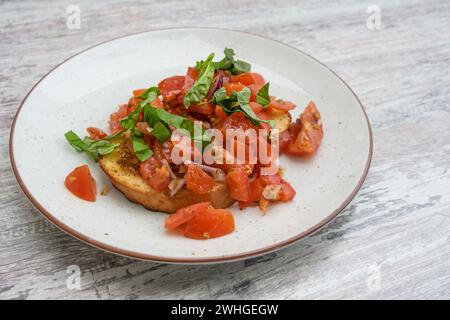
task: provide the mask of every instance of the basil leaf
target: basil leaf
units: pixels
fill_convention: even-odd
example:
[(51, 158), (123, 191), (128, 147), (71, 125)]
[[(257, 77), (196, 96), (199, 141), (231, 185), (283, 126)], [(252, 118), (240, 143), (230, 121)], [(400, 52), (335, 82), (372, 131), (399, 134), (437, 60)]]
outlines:
[(156, 137), (160, 142), (163, 142), (167, 140), (171, 137), (171, 132), (162, 122), (158, 122), (153, 126), (152, 135)]
[(99, 158), (99, 155), (105, 155), (110, 153), (120, 144), (113, 144), (108, 140), (103, 139), (103, 140), (96, 141), (87, 136), (83, 140), (77, 135), (72, 131), (64, 133), (67, 140), (72, 146), (76, 150), (79, 152), (84, 152), (92, 159), (97, 162)]
[(169, 125), (173, 126), (177, 128), (180, 128), (183, 122), (186, 118), (185, 118), (181, 116), (170, 113), (162, 109), (155, 109), (158, 119)]
[(145, 143), (143, 138), (133, 135), (131, 139), (132, 141), (133, 150), (136, 156), (141, 162), (145, 161), (153, 155), (153, 153), (151, 149)]
[(155, 86), (151, 87), (150, 87), (138, 97), (144, 100), (149, 100), (148, 103), (151, 103), (160, 93), (159, 88)]
[(122, 130), (114, 134), (112, 134), (104, 138), (106, 140), (111, 140), (121, 135), (126, 131), (128, 130), (126, 129), (122, 129)]
[(192, 104), (197, 103), (204, 99), (206, 96), (212, 83), (214, 76), (215, 68), (212, 62), (214, 56), (214, 52), (208, 56), (208, 57), (203, 64), (202, 69), (198, 77), (191, 88), (186, 94), (183, 101), (186, 108), (188, 108)]
[(270, 104), (269, 87), (269, 83), (266, 83), (258, 92), (256, 96), (256, 102), (262, 105), (263, 107), (263, 108), (268, 106)]
[(105, 155), (109, 154), (114, 151), (114, 149), (120, 145), (119, 143), (114, 143), (116, 144), (111, 144), (102, 146), (97, 148), (97, 152), (101, 155)]
[(229, 48), (225, 48), (224, 53), (224, 58), (218, 62), (214, 62), (214, 66), (216, 70), (221, 70), (228, 71), (233, 74), (236, 75), (241, 73), (248, 72), (251, 70), (251, 65), (248, 63), (244, 61), (240, 60), (236, 60), (234, 57), (235, 54), (233, 49)]
[(226, 91), (222, 90), (217, 91), (214, 96), (214, 102), (222, 107), (223, 111), (228, 115), (229, 115), (235, 112), (242, 112), (251, 120), (254, 125), (259, 125), (261, 122), (270, 124), (272, 128), (275, 124), (273, 120), (265, 120), (261, 119), (256, 115), (252, 109), (249, 104), (251, 93), (250, 88), (244, 87), (240, 92), (232, 91), (229, 97), (226, 95)]
[(80, 137), (71, 130), (71, 131), (66, 132), (64, 135), (67, 140), (74, 149), (79, 152), (85, 150), (86, 146), (86, 144), (82, 141)]
[(236, 60), (232, 69), (231, 68), (231, 73), (235, 75), (236, 75), (241, 73), (250, 72), (251, 68), (251, 65), (248, 63), (244, 61), (240, 60)]

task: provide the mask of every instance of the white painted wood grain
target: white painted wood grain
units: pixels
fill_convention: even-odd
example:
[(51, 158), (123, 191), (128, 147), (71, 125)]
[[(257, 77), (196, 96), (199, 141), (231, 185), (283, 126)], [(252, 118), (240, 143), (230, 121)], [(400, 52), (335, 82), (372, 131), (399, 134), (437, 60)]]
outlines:
[[(425, 1), (291, 1), (167, 1), (140, 2), (122, 1), (76, 1), (81, 10), (81, 30), (66, 29), (66, 7), (75, 1), (29, 1), (1, 1), (0, 9), (0, 298), (109, 299), (182, 298), (356, 298), (395, 299), (399, 298), (450, 299), (450, 67), (450, 4), (447, 0)], [(366, 107), (374, 132), (374, 156), (371, 170), (363, 188), (347, 209), (325, 229), (285, 250), (256, 259), (216, 266), (175, 266), (136, 261), (104, 253), (74, 239), (48, 224), (23, 196), (12, 174), (8, 156), (8, 137), (11, 122), (20, 102), (30, 87), (55, 65), (80, 50), (114, 37), (152, 29), (182, 26), (204, 26), (236, 29), (268, 36), (306, 51), (331, 67), (351, 85)], [(383, 29), (376, 31), (366, 29), (367, 6), (374, 4), (380, 6)], [(81, 290), (68, 290), (66, 268), (77, 264), (82, 270)]]

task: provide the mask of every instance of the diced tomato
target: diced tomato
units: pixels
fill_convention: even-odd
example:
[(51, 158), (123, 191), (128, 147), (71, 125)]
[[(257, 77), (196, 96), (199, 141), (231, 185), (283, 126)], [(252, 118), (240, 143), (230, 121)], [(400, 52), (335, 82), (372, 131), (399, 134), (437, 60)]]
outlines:
[(198, 166), (194, 164), (189, 164), (185, 177), (186, 185), (187, 189), (195, 193), (200, 194), (204, 194), (212, 190), (214, 186), (214, 179), (205, 172)]
[(198, 72), (193, 67), (189, 67), (187, 71), (187, 72), (184, 83), (183, 90), (185, 93), (190, 90), (198, 76)]
[(165, 219), (165, 228), (171, 230), (175, 229), (191, 220), (194, 216), (201, 213), (205, 210), (210, 206), (210, 202), (201, 202), (203, 203), (198, 203), (182, 208), (171, 214)]
[(256, 113), (258, 113), (262, 111), (262, 105), (261, 105), (258, 103), (254, 102), (250, 102), (249, 104), (252, 110)]
[(139, 97), (148, 89), (142, 88), (144, 89), (137, 89), (133, 90), (133, 97)]
[(208, 208), (201, 213), (196, 215), (188, 222), (184, 231), (184, 236), (194, 239), (207, 239), (220, 237), (230, 233), (235, 230), (235, 226), (233, 214), (230, 210), (220, 209)]
[(289, 183), (282, 178), (277, 174), (273, 174), (275, 175), (263, 175), (259, 178), (261, 182), (262, 187), (281, 185), (281, 187), (279, 196), (278, 201), (285, 202), (289, 201), (296, 196), (296, 192)]
[(157, 98), (153, 100), (150, 104), (151, 106), (155, 108), (162, 109), (164, 108), (164, 104), (163, 103), (158, 96)]
[(69, 191), (78, 197), (84, 200), (94, 202), (96, 199), (96, 183), (91, 174), (88, 165), (84, 165), (74, 169), (65, 179), (65, 185)]
[(320, 114), (315, 105), (314, 102), (311, 101), (295, 124), (290, 128), (291, 136), (291, 140), (287, 148), (286, 152), (296, 155), (311, 155), (315, 153), (320, 146), (323, 136), (323, 129)]
[(291, 185), (287, 182), (283, 180), (282, 184), (281, 182), (282, 189), (281, 187), (280, 200), (281, 202), (285, 202), (289, 201), (295, 197), (296, 193), (296, 192)]
[(230, 170), (227, 174), (226, 179), (231, 198), (236, 199), (234, 200), (242, 201), (246, 202), (251, 200), (251, 196), (250, 185), (248, 175), (244, 168), (240, 167), (237, 167)]
[[(280, 152), (287, 152), (291, 139), (291, 137), (290, 130), (285, 130), (279, 134), (279, 148)], [(292, 123), (291, 126), (292, 128)]]
[(268, 106), (269, 109), (272, 109), (282, 111), (288, 111), (293, 109), (297, 106), (294, 103), (280, 99), (276, 99), (275, 97), (271, 96), (270, 99), (271, 101), (269, 105)]
[(258, 85), (263, 86), (266, 82), (262, 75), (252, 72), (247, 72), (232, 77), (232, 81), (235, 82), (239, 82), (247, 86), (250, 85), (254, 84)]
[(168, 186), (170, 181), (169, 172), (165, 166), (161, 166), (155, 158), (156, 157), (152, 157), (147, 160), (141, 163), (140, 168), (140, 173), (149, 186), (157, 191), (162, 191), (166, 190)]
[(275, 175), (263, 175), (259, 177), (260, 180), (263, 187), (267, 186), (268, 185), (275, 185), (282, 184), (280, 183), (284, 180), (277, 174), (273, 174)]
[(261, 195), (263, 188), (261, 182), (259, 178), (255, 178), (250, 184), (250, 197), (249, 201), (243, 202), (245, 201), (240, 201), (239, 204), (241, 208), (247, 207), (252, 205), (256, 202), (257, 202), (261, 199)]
[(102, 130), (98, 128), (94, 127), (89, 127), (88, 126), (87, 131), (90, 137), (91, 138), (96, 141), (103, 139), (108, 135)]
[(185, 76), (172, 76), (161, 81), (158, 85), (160, 92), (163, 97), (164, 101), (169, 102), (171, 101), (181, 94), (185, 83)]
[(215, 111), (215, 115), (219, 121), (225, 119), (227, 116), (225, 112), (223, 110), (221, 106), (217, 105), (216, 104)]
[(255, 102), (256, 100), (257, 94), (262, 87), (262, 85), (255, 84), (247, 85), (247, 87), (251, 90), (251, 94), (250, 101), (251, 101)]
[(225, 136), (226, 130), (227, 129), (241, 129), (244, 131), (250, 128), (253, 128), (254, 126), (251, 121), (247, 118), (245, 117), (244, 113), (240, 112), (236, 112), (223, 119), (216, 124), (217, 129), (222, 131)]
[(127, 104), (122, 104), (124, 105), (120, 105), (118, 111), (111, 114), (110, 117), (109, 124), (111, 133), (116, 133), (123, 129), (124, 128), (120, 125), (120, 121), (127, 116), (129, 112), (129, 108)]
[(236, 82), (232, 82), (234, 83), (228, 83), (224, 86), (226, 90), (228, 96), (230, 96), (232, 91), (239, 92), (245, 87), (242, 83)]
[(205, 115), (212, 115), (215, 111), (215, 105), (207, 101), (198, 104), (194, 104), (190, 106), (188, 110), (191, 112), (193, 112)]

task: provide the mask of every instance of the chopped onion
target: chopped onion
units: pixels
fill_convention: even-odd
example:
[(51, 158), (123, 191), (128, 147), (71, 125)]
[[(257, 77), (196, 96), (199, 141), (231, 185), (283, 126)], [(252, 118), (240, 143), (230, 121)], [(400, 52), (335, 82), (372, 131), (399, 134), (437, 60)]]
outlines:
[(176, 179), (177, 178), (175, 174), (173, 172), (169, 164), (166, 159), (164, 159), (161, 161), (164, 166), (168, 169), (169, 174), (172, 179)]
[(185, 184), (185, 179), (183, 178), (174, 178), (176, 179), (172, 179), (168, 186), (170, 191), (170, 196), (174, 196), (177, 192), (181, 190)]
[(262, 196), (267, 200), (279, 200), (281, 195), (281, 185), (269, 185), (264, 188), (262, 192)]

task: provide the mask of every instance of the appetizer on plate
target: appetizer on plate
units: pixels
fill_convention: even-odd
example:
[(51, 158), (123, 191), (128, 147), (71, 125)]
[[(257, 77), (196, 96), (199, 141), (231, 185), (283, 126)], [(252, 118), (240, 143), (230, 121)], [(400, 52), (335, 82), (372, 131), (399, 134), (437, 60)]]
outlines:
[[(165, 219), (165, 227), (169, 230), (178, 230), (188, 237), (196, 239), (205, 239), (223, 236), (233, 231), (235, 227), (232, 211), (228, 209), (234, 202), (238, 202), (240, 208), (257, 205), (264, 214), (272, 203), (292, 201), (296, 194), (278, 166), (280, 152), (295, 156), (311, 156), (319, 148), (323, 135), (323, 131), (320, 114), (313, 102), (309, 103), (299, 118), (293, 121), (289, 111), (297, 106), (293, 103), (269, 95), (269, 84), (262, 75), (251, 71), (251, 64), (235, 58), (233, 50), (226, 47), (223, 59), (214, 62), (214, 54), (188, 68), (186, 75), (172, 76), (164, 79), (155, 86), (135, 90), (128, 103), (120, 105), (117, 111), (111, 114), (109, 122), (110, 135), (95, 127), (87, 128), (88, 136), (83, 139), (70, 130), (64, 136), (78, 152), (84, 152), (97, 162), (111, 180), (112, 184), (130, 200), (138, 203), (151, 210), (172, 213)], [(81, 166), (70, 173), (65, 183), (70, 192), (86, 200), (95, 201), (96, 187), (87, 166)]]

